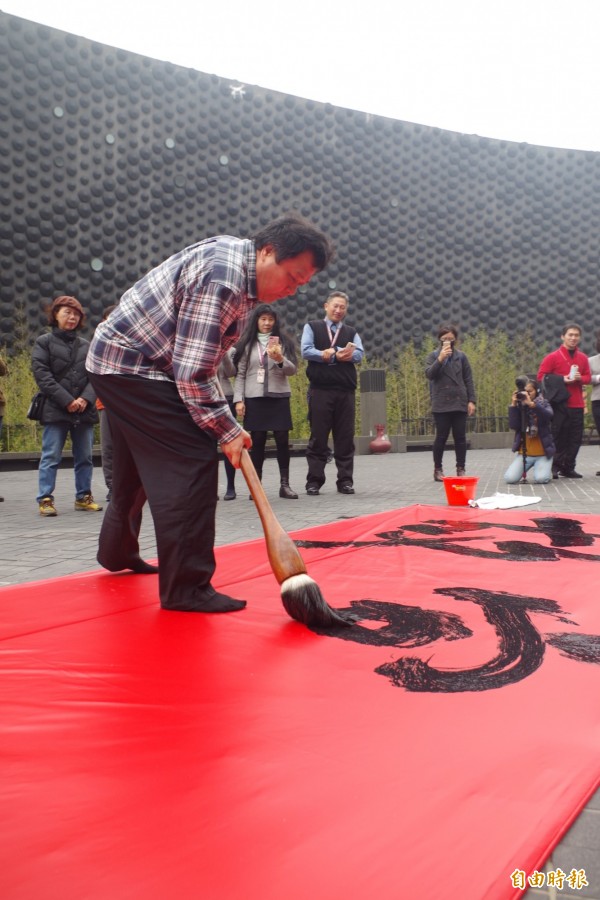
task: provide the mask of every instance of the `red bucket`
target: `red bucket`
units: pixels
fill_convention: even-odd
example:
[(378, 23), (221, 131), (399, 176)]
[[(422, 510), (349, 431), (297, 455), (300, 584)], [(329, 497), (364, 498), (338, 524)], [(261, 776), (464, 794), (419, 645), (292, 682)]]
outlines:
[(467, 506), (469, 500), (474, 500), (479, 477), (461, 476), (443, 478), (448, 504), (455, 506)]

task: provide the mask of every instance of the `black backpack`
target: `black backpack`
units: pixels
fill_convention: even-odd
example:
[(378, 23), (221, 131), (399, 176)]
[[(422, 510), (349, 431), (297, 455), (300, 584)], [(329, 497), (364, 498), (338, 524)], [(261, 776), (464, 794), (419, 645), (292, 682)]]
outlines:
[(570, 394), (562, 375), (552, 374), (545, 374), (542, 379), (542, 392), (546, 400), (548, 400), (554, 408), (568, 401)]

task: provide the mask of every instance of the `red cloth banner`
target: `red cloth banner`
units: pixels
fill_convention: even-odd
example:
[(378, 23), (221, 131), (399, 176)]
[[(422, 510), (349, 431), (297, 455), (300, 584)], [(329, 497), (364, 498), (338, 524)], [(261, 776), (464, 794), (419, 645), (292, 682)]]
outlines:
[(370, 900), (384, 897), (429, 900), (492, 900), (519, 896), (600, 782), (600, 609), (596, 588), (600, 567), (600, 517), (416, 506), (306, 530), (294, 535), (311, 575), (331, 605), (355, 612), (356, 625), (325, 633), (303, 627), (285, 615), (262, 541), (219, 548), (216, 587), (250, 601), (243, 612), (215, 616), (161, 611), (158, 605), (156, 577), (98, 572), (0, 590), (0, 657), (3, 704), (0, 756), (3, 785), (0, 804), (0, 894), (13, 900), (104, 900), (108, 897), (164, 900), (166, 896), (226, 900)]

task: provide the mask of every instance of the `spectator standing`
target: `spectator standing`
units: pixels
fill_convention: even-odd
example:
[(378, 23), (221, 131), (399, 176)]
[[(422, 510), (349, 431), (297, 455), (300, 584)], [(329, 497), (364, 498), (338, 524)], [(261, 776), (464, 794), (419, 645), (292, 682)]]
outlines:
[[(514, 390), (508, 410), (509, 426), (516, 432), (513, 446), (514, 458), (503, 476), (507, 484), (516, 484), (526, 479), (526, 473), (533, 468), (534, 484), (546, 484), (552, 479), (552, 461), (555, 451), (555, 447), (551, 427), (553, 412), (552, 405), (540, 394), (538, 382), (529, 378), (523, 391)], [(525, 434), (522, 433), (525, 425)], [(522, 446), (525, 438), (525, 447)]]
[(45, 333), (36, 339), (32, 353), (32, 370), (39, 389), (45, 398), (41, 422), (43, 426), (42, 449), (39, 468), (39, 491), (37, 499), (40, 515), (50, 518), (57, 515), (53, 496), (58, 468), (67, 436), (71, 436), (74, 464), (75, 486), (75, 510), (88, 511), (99, 511), (103, 508), (95, 502), (92, 493), (93, 459), (93, 426), (99, 421), (95, 405), (96, 397), (85, 368), (89, 343), (78, 335), (85, 321), (85, 313), (77, 298), (62, 295), (56, 298), (48, 308), (48, 321), (52, 328), (51, 333)]
[[(592, 413), (597, 433), (600, 437), (600, 330), (597, 330), (595, 336), (595, 345), (597, 353), (588, 359), (590, 369), (592, 389), (591, 394), (591, 401)], [(596, 472), (596, 476), (600, 476), (600, 470)]]
[(252, 440), (250, 454), (258, 476), (262, 480), (266, 441), (269, 432), (273, 432), (280, 475), (279, 497), (286, 499), (298, 499), (298, 495), (289, 486), (290, 453), (289, 433), (292, 428), (290, 401), (291, 392), (288, 378), (297, 372), (296, 351), (291, 337), (282, 329), (278, 313), (266, 304), (261, 304), (253, 312), (249, 322), (234, 351), (233, 360), (237, 371), (234, 387), (234, 402), (236, 414), (243, 418), (244, 428), (250, 433)]
[(457, 325), (444, 323), (438, 327), (437, 336), (440, 343), (440, 347), (428, 355), (425, 364), (425, 374), (429, 381), (432, 409), (435, 425), (435, 437), (433, 447), (434, 471), (433, 477), (435, 481), (443, 481), (443, 453), (451, 430), (452, 432), (455, 452), (457, 477), (465, 476), (466, 470), (466, 455), (467, 451), (466, 428), (467, 417), (476, 414), (476, 396), (471, 367), (467, 356), (456, 347), (460, 330)]
[[(232, 356), (235, 348), (230, 348), (221, 361), (218, 371), (218, 379), (221, 390), (228, 404), (231, 413), (234, 418), (236, 417), (235, 405), (233, 401), (233, 385), (231, 379), (235, 377), (236, 371)], [(236, 500), (235, 481), (235, 476), (236, 470), (226, 455), (224, 455), (224, 464), (227, 482), (227, 486), (223, 500), (228, 501)]]
[(554, 437), (556, 452), (553, 461), (553, 478), (563, 477), (577, 479), (583, 477), (576, 470), (577, 455), (583, 439), (585, 399), (582, 386), (591, 382), (591, 373), (587, 356), (578, 349), (582, 334), (581, 326), (574, 322), (565, 324), (561, 333), (562, 345), (543, 359), (537, 375), (537, 381), (543, 384), (544, 375), (557, 375), (562, 377), (569, 393), (569, 397), (566, 403), (566, 416), (556, 417), (554, 424)]
[[(2, 430), (4, 413), (6, 405), (5, 396), (1, 388), (0, 389), (0, 439), (2, 434)], [(0, 377), (8, 374), (8, 368), (5, 362), (0, 355)], [(4, 497), (0, 495), (0, 502), (4, 502)]]
[[(101, 457), (103, 474), (107, 491), (106, 501), (109, 502), (112, 496), (112, 480), (113, 458), (112, 439), (109, 420), (102, 402), (97, 396), (96, 401), (96, 407), (99, 416), (100, 428)], [(104, 311), (101, 321), (105, 321), (113, 310), (116, 308), (116, 305), (110, 305)]]
[(337, 491), (343, 494), (354, 494), (353, 478), (355, 419), (355, 395), (357, 384), (356, 365), (361, 362), (364, 352), (361, 339), (355, 328), (345, 322), (349, 304), (348, 295), (340, 291), (332, 291), (324, 302), (325, 318), (308, 322), (304, 327), (301, 342), (302, 357), (308, 361), (306, 373), (309, 381), (308, 400), (308, 415), (310, 426), (310, 437), (306, 453), (308, 466), (306, 489), (307, 495), (316, 496), (325, 482), (325, 467), (328, 461), (328, 440), (331, 433), (333, 440), (333, 454), (337, 469)]

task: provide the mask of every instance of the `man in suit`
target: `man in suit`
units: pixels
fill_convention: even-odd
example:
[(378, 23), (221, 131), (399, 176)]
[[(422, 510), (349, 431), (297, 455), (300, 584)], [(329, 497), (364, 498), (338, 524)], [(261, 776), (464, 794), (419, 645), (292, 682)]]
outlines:
[(304, 327), (301, 342), (302, 357), (308, 361), (307, 376), (310, 384), (308, 398), (311, 433), (306, 455), (308, 466), (306, 489), (308, 495), (316, 497), (325, 481), (325, 467), (328, 460), (328, 437), (332, 433), (334, 458), (337, 468), (337, 491), (343, 494), (354, 494), (353, 477), (355, 417), (355, 393), (357, 385), (356, 365), (362, 360), (364, 352), (360, 337), (354, 328), (345, 322), (349, 303), (348, 295), (340, 291), (333, 291), (324, 302), (325, 318), (308, 322)]

